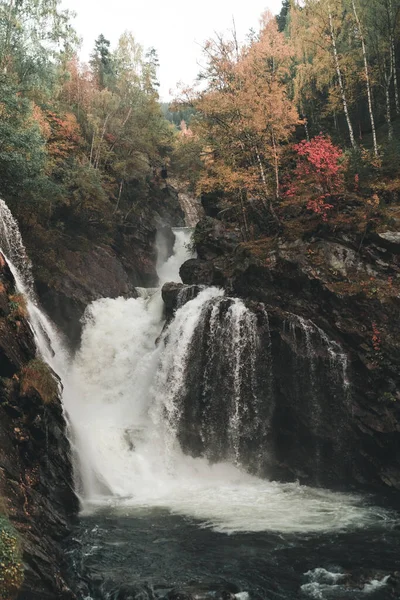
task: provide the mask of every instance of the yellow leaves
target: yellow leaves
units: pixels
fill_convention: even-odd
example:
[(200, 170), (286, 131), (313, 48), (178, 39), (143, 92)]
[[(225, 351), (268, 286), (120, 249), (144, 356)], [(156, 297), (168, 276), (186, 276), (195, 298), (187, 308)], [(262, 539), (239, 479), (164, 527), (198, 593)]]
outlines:
[(369, 206), (376, 208), (380, 205), (380, 201), (379, 196), (375, 193), (373, 196), (366, 201)]

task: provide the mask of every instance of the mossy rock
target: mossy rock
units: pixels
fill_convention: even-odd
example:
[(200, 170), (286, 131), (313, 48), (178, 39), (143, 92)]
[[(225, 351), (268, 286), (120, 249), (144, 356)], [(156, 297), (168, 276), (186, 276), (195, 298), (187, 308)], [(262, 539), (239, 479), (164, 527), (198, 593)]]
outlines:
[(30, 396), (31, 394), (36, 392), (45, 404), (49, 404), (53, 402), (57, 399), (59, 391), (59, 385), (51, 369), (45, 362), (40, 359), (34, 359), (24, 366), (21, 372), (21, 394), (24, 396)]
[(7, 518), (0, 515), (0, 600), (13, 600), (16, 596), (23, 582), (24, 576), (24, 572), (20, 547), (17, 533)]

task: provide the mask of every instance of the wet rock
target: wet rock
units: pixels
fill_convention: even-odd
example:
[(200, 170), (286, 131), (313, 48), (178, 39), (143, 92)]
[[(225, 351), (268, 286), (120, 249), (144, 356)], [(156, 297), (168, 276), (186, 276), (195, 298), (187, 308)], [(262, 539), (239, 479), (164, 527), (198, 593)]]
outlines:
[(42, 279), (39, 274), (36, 285), (39, 297), (44, 308), (74, 347), (79, 343), (82, 325), (81, 319), (88, 304), (97, 299), (104, 297), (112, 298), (135, 295), (133, 283), (142, 284), (145, 279), (135, 278), (133, 272), (128, 273), (127, 265), (124, 266), (112, 249), (101, 246), (97, 246), (87, 251), (80, 251), (64, 250), (65, 269), (63, 277), (50, 282)]
[[(181, 269), (182, 280), (188, 284), (222, 285), (229, 295), (241, 297), (248, 303), (262, 304), (268, 314), (274, 361), (274, 390), (276, 405), (269, 442), (271, 446), (269, 476), (291, 480), (298, 478), (304, 483), (355, 484), (400, 489), (400, 325), (398, 317), (400, 310), (400, 249), (397, 245), (397, 236), (367, 236), (361, 241), (350, 234), (291, 241), (273, 237), (250, 244), (227, 244), (224, 228), (209, 220), (197, 227), (206, 233), (199, 240), (199, 259), (186, 262)], [(330, 339), (341, 347), (348, 360), (348, 374), (351, 384), (347, 392), (338, 388), (329, 355), (317, 335), (313, 342), (315, 384), (310, 379), (310, 352), (307, 348), (305, 333), (291, 340), (288, 334), (294, 315), (311, 321)], [(311, 411), (310, 389), (319, 411)], [(323, 384), (324, 372), (332, 375), (332, 382)], [(259, 371), (258, 376), (267, 380), (267, 375)]]
[[(21, 390), (21, 369), (36, 356), (36, 348), (32, 332), (24, 316), (20, 314), (18, 326), (12, 318), (3, 318), (0, 324), (0, 375), (0, 477), (1, 499), (7, 514), (20, 535), (25, 573), (24, 581), (19, 598), (26, 600), (72, 600), (75, 596), (71, 590), (65, 552), (71, 521), (78, 511), (78, 501), (74, 492), (69, 443), (66, 436), (66, 425), (59, 397), (47, 405), (38, 391), (33, 389)], [(3, 306), (14, 291), (14, 281), (8, 269), (0, 262), (0, 295)]]
[[(88, 304), (100, 298), (136, 297), (135, 287), (155, 287), (158, 283), (156, 268), (157, 259), (156, 238), (157, 229), (163, 228), (167, 236), (168, 253), (172, 253), (173, 235), (171, 226), (185, 226), (185, 216), (180, 206), (177, 192), (170, 186), (150, 190), (149, 201), (144, 207), (133, 214), (121, 214), (119, 223), (112, 234), (112, 240), (108, 243), (73, 237), (65, 235), (57, 242), (57, 246), (49, 249), (51, 260), (46, 257), (46, 251), (37, 252), (37, 233), (28, 229), (22, 232), (27, 249), (33, 263), (34, 277), (40, 301), (47, 313), (64, 334), (73, 348), (78, 347), (82, 328), (81, 319)], [(128, 191), (135, 195), (135, 189)]]
[(400, 249), (400, 232), (393, 232), (387, 231), (389, 232), (378, 233), (378, 237), (385, 242), (389, 242), (390, 244), (395, 246), (396, 248)]
[(162, 297), (165, 304), (167, 315), (172, 316), (175, 310), (196, 297), (202, 291), (202, 286), (196, 285), (188, 285), (170, 282), (164, 285), (162, 289)]
[(201, 203), (203, 208), (206, 215), (212, 218), (217, 218), (221, 212), (222, 208), (222, 199), (219, 194), (211, 193), (207, 193), (202, 195), (201, 199)]
[(183, 264), (180, 270), (180, 275), (184, 283), (190, 285), (196, 285), (196, 284), (208, 286), (223, 286), (226, 282), (226, 277), (223, 269), (219, 268), (217, 264), (211, 263), (205, 260), (197, 259), (190, 259)]
[(229, 252), (233, 252), (238, 245), (242, 240), (240, 233), (234, 229), (228, 228), (225, 224), (218, 220), (210, 217), (206, 217), (198, 223), (195, 232), (196, 248), (200, 259), (205, 260), (210, 260), (224, 255)]

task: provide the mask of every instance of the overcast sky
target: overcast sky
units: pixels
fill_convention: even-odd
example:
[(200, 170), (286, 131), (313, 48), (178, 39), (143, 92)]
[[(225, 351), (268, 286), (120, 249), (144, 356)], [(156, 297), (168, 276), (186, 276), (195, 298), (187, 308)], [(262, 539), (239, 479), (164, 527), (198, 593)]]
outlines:
[(75, 26), (83, 41), (81, 55), (83, 59), (87, 59), (94, 45), (94, 41), (101, 32), (115, 45), (120, 35), (127, 30), (133, 33), (137, 41), (146, 48), (153, 47), (157, 49), (160, 61), (159, 79), (161, 84), (160, 93), (163, 99), (168, 99), (170, 89), (174, 90), (178, 81), (189, 84), (196, 78), (201, 60), (201, 46), (204, 41), (212, 36), (215, 31), (219, 33), (232, 29), (232, 18), (234, 17), (239, 37), (243, 39), (250, 28), (257, 29), (260, 16), (267, 8), (276, 15), (281, 7), (281, 0), (201, 0), (197, 3), (185, 0), (63, 0), (63, 6), (77, 12)]

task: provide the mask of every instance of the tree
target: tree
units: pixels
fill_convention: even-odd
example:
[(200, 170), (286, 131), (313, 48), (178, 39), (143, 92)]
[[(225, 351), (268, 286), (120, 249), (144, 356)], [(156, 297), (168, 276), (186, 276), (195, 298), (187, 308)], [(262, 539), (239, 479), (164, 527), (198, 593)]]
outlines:
[(294, 146), (297, 157), (297, 162), (295, 170), (291, 177), (291, 182), (287, 189), (286, 196), (295, 198), (301, 202), (306, 198), (306, 204), (308, 209), (321, 216), (323, 221), (327, 221), (329, 212), (334, 206), (332, 202), (337, 195), (344, 191), (344, 176), (345, 166), (343, 160), (343, 153), (341, 149), (334, 145), (329, 137), (318, 135), (310, 141), (305, 140)]
[(2, 197), (15, 197), (25, 188), (35, 186), (44, 166), (46, 158), (44, 140), (41, 134), (40, 128), (34, 118), (33, 111), (33, 104), (25, 98), (21, 97), (17, 86), (11, 82), (7, 76), (3, 74), (0, 79), (0, 193)]
[(208, 91), (195, 94), (189, 100), (196, 111), (196, 118), (191, 125), (195, 133), (204, 140), (205, 151), (203, 155), (206, 169), (200, 183), (204, 190), (223, 189), (237, 199), (256, 197), (260, 198), (266, 211), (275, 223), (279, 222), (275, 209), (280, 197), (280, 163), (283, 151), (298, 121), (298, 116), (294, 106), (288, 96), (286, 85), (291, 59), (291, 50), (283, 34), (278, 31), (276, 20), (267, 12), (263, 17), (261, 28), (258, 38), (247, 46), (240, 48), (235, 37), (227, 42), (221, 38), (207, 43), (205, 50), (209, 65), (203, 76), (208, 82)]
[(283, 0), (282, 5), (281, 11), (280, 11), (279, 15), (276, 16), (277, 23), (278, 25), (278, 29), (280, 32), (284, 32), (286, 28), (289, 16), (290, 10), (291, 0)]
[(94, 50), (91, 56), (90, 64), (100, 90), (109, 87), (113, 83), (114, 71), (113, 59), (110, 50), (110, 41), (105, 38), (102, 33), (96, 40)]
[(59, 9), (59, 0), (1, 0), (0, 5), (0, 68), (3, 73), (16, 73), (20, 82), (24, 83), (25, 87), (38, 87), (38, 77), (43, 81), (55, 72), (55, 63), (70, 54), (77, 42), (76, 35), (70, 23), (71, 12)]

